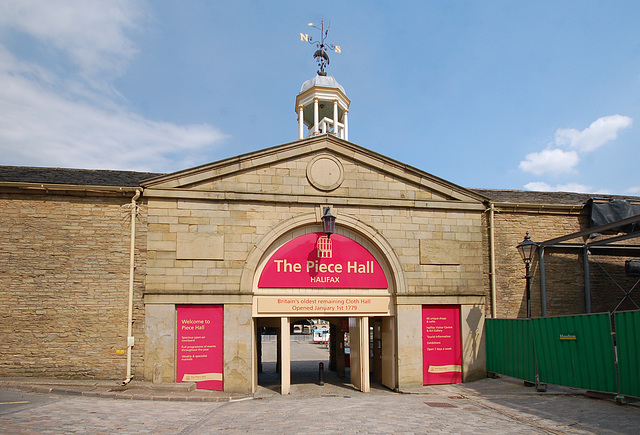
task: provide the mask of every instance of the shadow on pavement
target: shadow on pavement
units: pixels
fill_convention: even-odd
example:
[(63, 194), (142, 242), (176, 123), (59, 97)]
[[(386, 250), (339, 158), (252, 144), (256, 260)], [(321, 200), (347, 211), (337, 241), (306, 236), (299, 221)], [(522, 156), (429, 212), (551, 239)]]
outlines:
[[(329, 370), (328, 351), (327, 346), (306, 342), (291, 341), (291, 395), (320, 396), (342, 396), (362, 393), (353, 386), (350, 381), (350, 369), (346, 368), (344, 377), (339, 377), (335, 371)], [(254, 397), (267, 397), (280, 394), (280, 374), (276, 372), (275, 351), (267, 346), (275, 347), (275, 343), (263, 343), (265, 356), (262, 367), (263, 371), (258, 377), (258, 388)], [(371, 392), (392, 392), (387, 388), (381, 385), (371, 384)], [(319, 385), (319, 362), (324, 363), (324, 385)]]

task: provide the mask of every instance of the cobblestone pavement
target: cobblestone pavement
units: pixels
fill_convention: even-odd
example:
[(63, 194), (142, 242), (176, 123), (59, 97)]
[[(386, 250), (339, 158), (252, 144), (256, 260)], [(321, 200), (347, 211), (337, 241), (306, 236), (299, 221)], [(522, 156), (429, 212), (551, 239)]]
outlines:
[[(302, 386), (290, 396), (276, 395), (259, 399), (243, 399), (227, 402), (189, 402), (142, 400), (119, 400), (91, 397), (33, 393), (1, 388), (0, 393), (0, 434), (114, 433), (133, 434), (137, 433), (182, 434), (231, 433), (458, 433), (464, 434), (501, 433), (532, 434), (538, 433), (603, 434), (635, 434), (640, 426), (640, 408), (632, 405), (619, 406), (609, 401), (589, 398), (582, 395), (504, 391), (513, 388), (530, 391), (517, 381), (508, 379), (486, 379), (465, 387), (458, 386), (434, 387), (417, 394), (400, 394), (379, 390), (367, 394), (343, 388), (333, 388), (329, 394), (322, 394), (319, 386)], [(474, 386), (484, 392), (474, 392)]]
[[(64, 389), (55, 389), (67, 394), (36, 393), (32, 391), (18, 390), (19, 382), (10, 383), (0, 380), (0, 434), (61, 433), (156, 433), (160, 434), (255, 433), (458, 433), (464, 434), (503, 433), (635, 434), (640, 432), (640, 405), (618, 406), (611, 401), (586, 397), (584, 391), (551, 386), (546, 393), (539, 393), (513, 378), (488, 379), (466, 384), (420, 387), (401, 394), (376, 386), (367, 394), (357, 391), (348, 383), (328, 373), (325, 386), (317, 386), (317, 360), (294, 362), (292, 395), (280, 396), (270, 379), (276, 375), (267, 373), (262, 378), (262, 385), (254, 397), (233, 396), (181, 389), (168, 395), (165, 390), (153, 390), (142, 400), (115, 400), (109, 397), (136, 397), (123, 395), (113, 396), (106, 389), (104, 394), (83, 395), (87, 387), (69, 382)], [(309, 355), (309, 343), (291, 346)], [(134, 385), (130, 389), (135, 392), (141, 388)], [(225, 401), (199, 401), (218, 399)], [(323, 350), (316, 346), (314, 352)]]

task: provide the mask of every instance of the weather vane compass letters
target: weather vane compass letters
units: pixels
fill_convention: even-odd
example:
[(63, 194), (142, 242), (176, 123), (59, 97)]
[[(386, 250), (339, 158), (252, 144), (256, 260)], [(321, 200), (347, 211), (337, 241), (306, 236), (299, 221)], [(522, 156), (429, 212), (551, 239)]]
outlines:
[(301, 41), (305, 41), (316, 45), (317, 49), (313, 56), (320, 68), (317, 74), (321, 76), (326, 76), (325, 68), (329, 63), (329, 57), (327, 53), (327, 49), (332, 50), (339, 54), (341, 51), (341, 47), (337, 45), (329, 44), (325, 42), (330, 26), (330, 22), (325, 30), (324, 26), (324, 22), (322, 19), (320, 27), (317, 26), (312, 23), (308, 23), (308, 26), (320, 30), (321, 34), (320, 40), (315, 40), (307, 34), (303, 33), (300, 33)]

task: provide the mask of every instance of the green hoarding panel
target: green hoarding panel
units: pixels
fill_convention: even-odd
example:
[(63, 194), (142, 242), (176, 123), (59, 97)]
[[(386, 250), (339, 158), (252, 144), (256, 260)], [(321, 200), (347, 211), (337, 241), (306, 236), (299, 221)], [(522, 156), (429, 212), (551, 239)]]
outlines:
[(616, 340), (618, 360), (619, 386), (619, 393), (625, 395), (640, 397), (640, 311), (634, 311), (630, 312), (625, 312), (615, 313), (614, 317), (616, 333)]
[(609, 314), (593, 314), (587, 315), (532, 319), (533, 339), (540, 382), (606, 392), (617, 392), (617, 380)]
[(530, 322), (525, 319), (486, 319), (485, 324), (487, 351), (487, 371), (503, 374), (532, 382), (535, 382), (535, 371), (532, 336)]

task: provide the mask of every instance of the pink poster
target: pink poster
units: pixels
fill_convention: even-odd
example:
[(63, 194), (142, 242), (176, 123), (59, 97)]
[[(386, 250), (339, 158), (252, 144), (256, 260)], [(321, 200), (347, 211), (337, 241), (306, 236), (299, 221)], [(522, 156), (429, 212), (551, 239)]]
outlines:
[(197, 389), (203, 389), (223, 391), (223, 305), (179, 305), (177, 309), (177, 374), (176, 381), (181, 382), (196, 382)]
[(460, 307), (455, 305), (438, 305), (430, 306), (426, 305), (422, 307), (423, 347), (423, 385), (458, 383), (462, 382), (461, 349), (460, 318)]
[(329, 238), (323, 233), (312, 233), (297, 237), (280, 247), (269, 259), (259, 279), (258, 287), (263, 288), (356, 288), (383, 289), (388, 288), (387, 279), (380, 265), (373, 255), (365, 248), (354, 240), (338, 234), (334, 234)]

